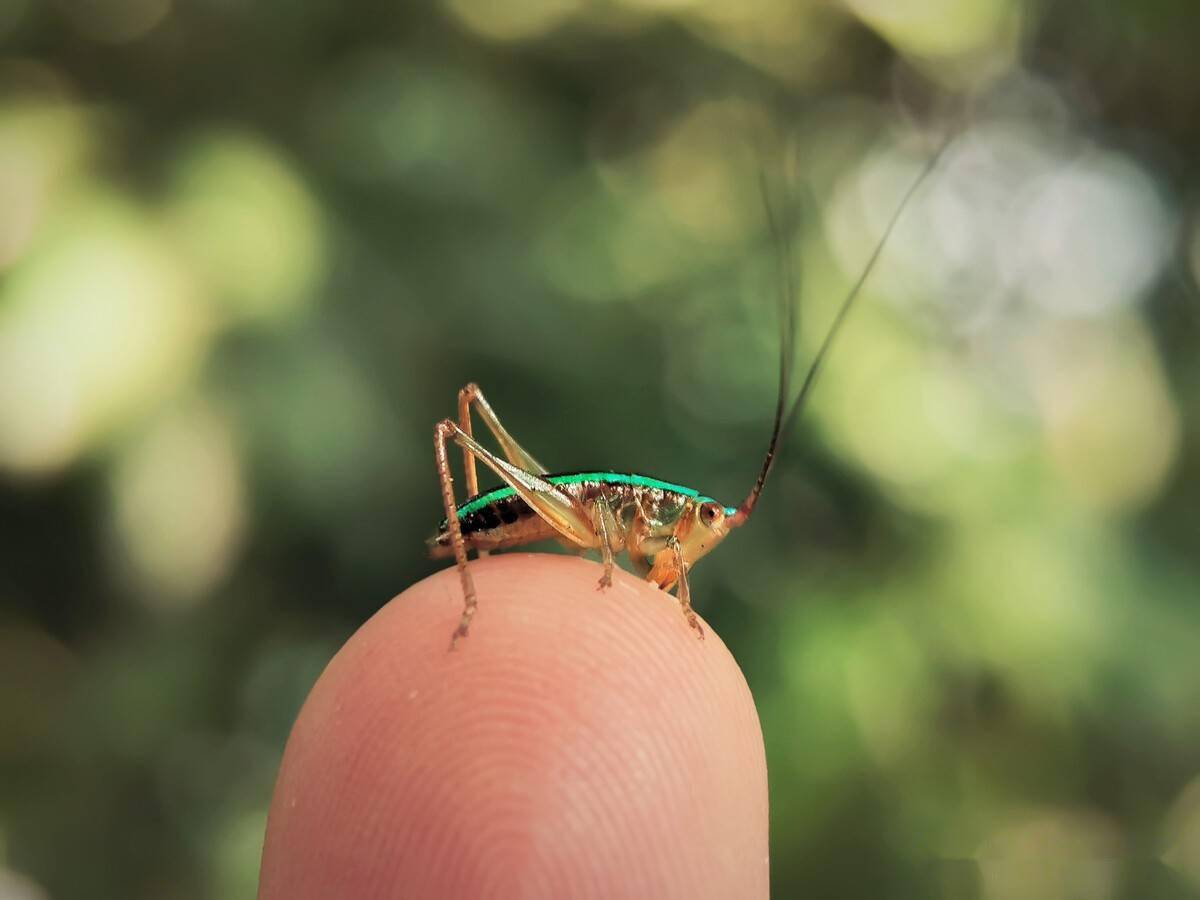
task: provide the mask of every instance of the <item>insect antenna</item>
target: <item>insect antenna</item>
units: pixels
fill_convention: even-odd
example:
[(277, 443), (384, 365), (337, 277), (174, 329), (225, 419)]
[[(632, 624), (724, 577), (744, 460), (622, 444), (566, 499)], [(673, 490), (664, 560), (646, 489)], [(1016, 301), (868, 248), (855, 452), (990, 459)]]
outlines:
[(862, 270), (841, 304), (811, 363), (795, 399), (787, 405), (794, 354), (798, 296), (796, 270), (790, 230), (783, 228), (771, 200), (764, 176), (759, 179), (769, 227), (780, 264), (780, 319), (782, 327), (779, 387), (772, 433), (760, 472), (752, 489), (735, 513), (727, 520), (730, 527), (737, 527), (747, 521), (756, 506), (781, 445), (782, 438), (809, 396), (834, 340), (882, 253), (907, 204), (920, 186), (935, 167), (952, 139), (951, 134), (929, 159), (905, 192)]

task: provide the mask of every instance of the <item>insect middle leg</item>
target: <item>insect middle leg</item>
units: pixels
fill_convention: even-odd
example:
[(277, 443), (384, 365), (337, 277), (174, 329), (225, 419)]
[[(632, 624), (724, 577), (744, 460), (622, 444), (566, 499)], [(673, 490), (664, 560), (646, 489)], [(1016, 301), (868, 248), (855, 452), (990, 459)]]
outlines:
[(602, 490), (593, 503), (593, 519), (598, 536), (603, 568), (603, 573), (597, 585), (597, 590), (603, 590), (612, 586), (612, 575), (615, 565), (614, 552), (612, 542), (621, 527), (613, 513), (609, 500)]
[(644, 508), (640, 498), (635, 495), (632, 504), (632, 518), (625, 524), (626, 546), (629, 558), (635, 570), (642, 578), (650, 580), (653, 567), (648, 557), (646, 547), (652, 536), (649, 517)]

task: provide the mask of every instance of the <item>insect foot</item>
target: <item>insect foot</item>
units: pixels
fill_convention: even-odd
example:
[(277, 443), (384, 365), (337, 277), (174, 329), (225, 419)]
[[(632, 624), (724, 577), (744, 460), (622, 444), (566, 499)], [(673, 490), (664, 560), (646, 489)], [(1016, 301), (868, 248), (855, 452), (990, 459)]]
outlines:
[(470, 621), (474, 614), (475, 604), (471, 603), (464, 612), (460, 622), (453, 633), (451, 638), (449, 650), (454, 652), (460, 638), (465, 638), (468, 634)]
[(605, 572), (598, 581), (596, 590), (603, 591), (612, 587), (613, 582), (611, 573)]

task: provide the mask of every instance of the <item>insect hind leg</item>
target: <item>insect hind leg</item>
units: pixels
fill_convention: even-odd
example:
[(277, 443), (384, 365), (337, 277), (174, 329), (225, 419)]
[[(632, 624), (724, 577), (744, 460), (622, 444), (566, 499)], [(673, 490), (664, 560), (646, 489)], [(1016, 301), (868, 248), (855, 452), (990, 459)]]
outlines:
[(564, 539), (574, 545), (586, 548), (597, 546), (597, 535), (586, 508), (578, 501), (536, 473), (527, 471), (498, 457), (482, 446), (451, 419), (443, 419), (435, 428), (435, 453), (446, 516), (447, 527), (463, 587), (464, 599), (463, 616), (452, 640), (452, 648), (459, 637), (465, 636), (478, 605), (473, 580), (467, 568), (467, 548), (458, 516), (447, 450), (447, 439), (452, 440), (474, 459), (478, 459), (490, 468), (529, 505), (532, 510)]
[[(477, 383), (470, 382), (460, 390), (458, 396), (459, 425), (466, 435), (473, 438), (471, 415), (472, 407), (499, 444), (508, 462), (528, 472), (544, 475), (547, 470), (506, 431)], [(474, 455), (465, 445), (463, 449), (467, 488), (470, 495), (479, 494)]]
[(467, 565), (467, 549), (457, 514), (457, 507), (446, 444), (447, 439), (456, 437), (456, 427), (448, 420), (444, 420), (435, 427), (434, 437), (435, 455), (444, 507), (454, 555), (463, 591), (464, 607), (460, 621), (451, 639), (451, 650), (455, 647), (459, 638), (467, 635), (470, 623), (476, 611), (478, 603), (474, 582)]

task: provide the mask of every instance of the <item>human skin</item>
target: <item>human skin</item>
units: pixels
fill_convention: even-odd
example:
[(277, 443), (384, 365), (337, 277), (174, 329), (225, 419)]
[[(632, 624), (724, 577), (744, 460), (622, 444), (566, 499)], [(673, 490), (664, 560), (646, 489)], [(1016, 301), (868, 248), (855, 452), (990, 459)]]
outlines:
[(600, 566), (574, 557), (508, 553), (470, 563), (481, 602), (469, 635), (451, 652), (449, 641), (462, 609), (458, 573), (451, 567), (407, 589), (370, 619), (335, 656), (309, 695), (289, 738), (270, 811), (260, 882), (260, 900), (320, 898), (764, 898), (768, 896), (767, 781), (760, 724), (744, 677), (721, 639), (706, 625), (704, 641), (686, 624), (674, 598), (620, 570), (606, 591), (597, 591)]

